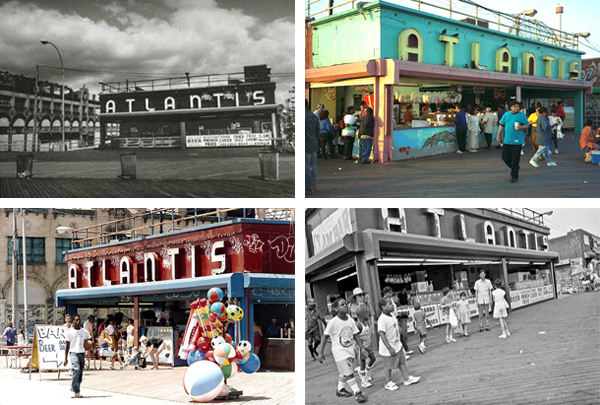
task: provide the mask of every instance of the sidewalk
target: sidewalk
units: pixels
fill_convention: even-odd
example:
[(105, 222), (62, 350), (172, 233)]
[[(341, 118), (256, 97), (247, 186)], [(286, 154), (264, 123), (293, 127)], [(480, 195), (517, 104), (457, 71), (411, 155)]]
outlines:
[[(125, 371), (108, 369), (108, 362), (103, 362), (103, 370), (85, 370), (81, 390), (85, 403), (101, 403), (105, 405), (108, 403), (134, 405), (138, 404), (151, 405), (171, 404), (175, 402), (192, 403), (191, 399), (184, 391), (182, 379), (188, 367), (178, 367), (174, 368), (163, 366), (157, 371), (149, 369), (137, 370), (129, 368)], [(32, 373), (31, 378), (18, 370), (5, 368), (5, 360), (1, 358), (0, 367), (0, 405), (29, 404), (44, 399), (43, 403), (47, 405), (54, 404), (64, 405), (65, 401), (70, 401), (72, 394), (69, 390), (71, 382), (68, 372), (62, 372), (58, 380), (58, 372), (40, 373), (43, 381), (39, 382), (40, 374)], [(291, 372), (259, 372), (252, 374), (239, 374), (228, 380), (228, 384), (245, 393), (237, 399), (215, 400), (210, 403), (258, 405), (293, 404), (295, 400), (294, 380), (295, 374)]]
[[(502, 404), (600, 404), (600, 292), (588, 292), (544, 302), (516, 310), (509, 315), (508, 324), (512, 335), (506, 339), (498, 339), (501, 332), (498, 320), (491, 319), (491, 332), (478, 333), (478, 318), (474, 317), (469, 325), (469, 337), (459, 336), (456, 343), (446, 344), (445, 339), (445, 327), (438, 327), (428, 331), (427, 352), (423, 356), (417, 348), (418, 336), (409, 333), (408, 346), (415, 352), (407, 364), (410, 374), (421, 377), (420, 383), (406, 387), (400, 384), (399, 390), (391, 392), (384, 389), (384, 370), (379, 356), (373, 372), (373, 386), (362, 390), (372, 404), (471, 404), (475, 405)], [(328, 346), (324, 365), (312, 361), (309, 352), (305, 349), (306, 377), (306, 404), (356, 404), (355, 398), (339, 398), (335, 396), (338, 373)], [(396, 383), (402, 378), (398, 370), (392, 376)]]
[(567, 198), (600, 198), (600, 166), (584, 163), (584, 157), (579, 145), (579, 135), (572, 132), (566, 134), (566, 138), (558, 141), (560, 154), (551, 156), (557, 163), (558, 167), (548, 167), (541, 163), (538, 169), (533, 167), (527, 162), (533, 156), (531, 142), (527, 141), (524, 149), (525, 155), (521, 156), (519, 182), (510, 184), (510, 170), (501, 159), (501, 149), (490, 150), (478, 149), (478, 153), (448, 154), (383, 164), (360, 165), (346, 162), (342, 159), (317, 159), (317, 192), (306, 198), (354, 198), (359, 197), (382, 198), (530, 198), (548, 197)]

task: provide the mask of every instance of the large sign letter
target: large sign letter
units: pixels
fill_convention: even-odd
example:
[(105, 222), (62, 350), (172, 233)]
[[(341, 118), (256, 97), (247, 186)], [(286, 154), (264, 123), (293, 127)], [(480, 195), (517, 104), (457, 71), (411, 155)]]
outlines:
[(217, 241), (219, 242), (215, 242), (212, 246), (211, 257), (212, 257), (211, 261), (214, 263), (216, 262), (220, 262), (220, 264), (219, 268), (215, 269), (212, 270), (212, 274), (215, 275), (222, 274), (225, 270), (226, 261), (226, 257), (225, 254), (217, 255), (215, 254), (217, 249), (225, 247), (224, 246), (224, 241)]

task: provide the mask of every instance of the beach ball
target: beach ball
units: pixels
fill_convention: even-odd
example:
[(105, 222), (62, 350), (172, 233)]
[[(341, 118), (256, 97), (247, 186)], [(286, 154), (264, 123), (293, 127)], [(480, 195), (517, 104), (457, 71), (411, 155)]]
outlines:
[(220, 302), (223, 298), (223, 293), (221, 289), (216, 287), (214, 287), (209, 290), (207, 294), (207, 298), (210, 303)]
[(251, 353), (249, 358), (245, 363), (240, 366), (242, 371), (245, 373), (250, 374), (255, 372), (259, 369), (261, 364), (259, 358), (256, 354), (252, 353)]
[(218, 317), (224, 316), (226, 309), (223, 303), (219, 302), (214, 302), (216, 303), (211, 304), (210, 308), (210, 312), (214, 314)]
[(348, 114), (344, 116), (344, 123), (353, 126), (356, 122), (356, 118), (352, 115)]
[(226, 312), (228, 319), (234, 321), (238, 321), (242, 318), (244, 314), (242, 309), (239, 307), (235, 305), (229, 305), (226, 310)]
[(238, 365), (234, 362), (227, 365), (222, 365), (221, 368), (224, 378), (230, 378), (237, 374), (238, 370)]
[(187, 360), (188, 365), (190, 366), (194, 363), (201, 360), (205, 360), (205, 352), (204, 352), (200, 350), (193, 350), (195, 351), (189, 353)]
[(183, 380), (185, 392), (196, 402), (207, 402), (211, 401), (217, 397), (221, 391), (224, 385), (224, 377), (220, 367), (215, 364), (205, 360), (201, 360), (191, 365), (186, 372)]
[(224, 343), (217, 346), (213, 352), (215, 360), (218, 364), (225, 365), (229, 364), (231, 359), (235, 358), (236, 354), (234, 347), (230, 344)]

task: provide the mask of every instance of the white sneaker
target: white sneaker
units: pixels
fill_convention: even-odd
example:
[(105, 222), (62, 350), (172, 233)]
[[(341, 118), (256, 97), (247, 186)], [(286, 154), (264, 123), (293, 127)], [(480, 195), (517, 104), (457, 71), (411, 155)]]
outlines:
[(410, 376), (409, 375), (409, 379), (406, 381), (404, 381), (404, 385), (407, 386), (416, 383), (418, 383), (420, 379), (420, 377)]
[(464, 153), (460, 150), (457, 150), (456, 154), (457, 153), (461, 154)]
[(457, 342), (457, 340), (453, 338), (450, 338), (450, 342)]
[(522, 149), (521, 151), (521, 155), (524, 155), (524, 153)]
[(557, 154), (559, 154), (559, 150), (557, 149), (555, 149), (554, 153)]
[(507, 336), (510, 336), (511, 335), (509, 331), (507, 330), (506, 332)]
[(536, 161), (530, 160), (529, 163), (531, 165), (534, 167), (537, 167), (535, 168), (539, 167), (538, 163), (534, 162)]
[(405, 352), (407, 353), (405, 354), (410, 355), (414, 353), (414, 351), (413, 350), (409, 350)]
[(370, 383), (366, 377), (365, 377), (361, 379), (361, 385), (363, 388), (367, 388), (372, 386), (372, 384)]
[(387, 383), (384, 386), (385, 389), (390, 391), (394, 391), (398, 389), (399, 388), (396, 384), (391, 381)]
[(421, 344), (420, 345), (419, 343), (418, 348), (422, 354), (424, 354), (424, 350)]
[(82, 397), (80, 393), (73, 393), (72, 399), (73, 398), (80, 398)]
[(507, 335), (503, 333), (503, 334), (500, 335), (499, 338), (507, 338)]
[(555, 162), (551, 162), (553, 163), (547, 163), (547, 166), (557, 166), (557, 163)]

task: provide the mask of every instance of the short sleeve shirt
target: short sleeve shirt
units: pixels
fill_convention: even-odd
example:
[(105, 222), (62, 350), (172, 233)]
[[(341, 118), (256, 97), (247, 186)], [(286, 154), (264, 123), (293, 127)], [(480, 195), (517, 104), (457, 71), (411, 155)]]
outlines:
[(527, 118), (524, 113), (520, 112), (520, 111), (515, 114), (509, 111), (503, 115), (499, 123), (499, 125), (504, 127), (505, 136), (504, 140), (504, 144), (511, 145), (522, 145), (524, 142), (524, 134), (523, 130), (514, 130), (515, 123), (519, 123), (521, 125), (529, 125)]
[(87, 330), (82, 328), (78, 330), (74, 328), (71, 328), (67, 330), (65, 338), (70, 344), (69, 353), (85, 353), (84, 340), (91, 339), (91, 336)]
[(332, 341), (332, 354), (336, 362), (344, 360), (348, 358), (354, 358), (354, 335), (359, 333), (359, 331), (354, 320), (349, 316), (345, 321), (336, 316), (327, 325), (324, 334), (330, 336)]
[[(396, 352), (400, 350), (401, 345), (399, 328), (397, 320), (393, 316), (389, 315), (382, 314), (378, 320), (378, 332), (384, 332), (388, 341), (390, 345)], [(379, 347), (379, 354), (383, 356), (390, 356), (391, 354), (381, 338), (380, 336)]]
[(13, 327), (7, 327), (2, 335), (7, 337), (7, 342), (11, 343), (15, 343), (15, 339), (17, 332), (15, 328)]
[(493, 288), (490, 280), (486, 279), (483, 281), (480, 279), (475, 282), (474, 287), (477, 299), (477, 304), (490, 304), (490, 293)]

